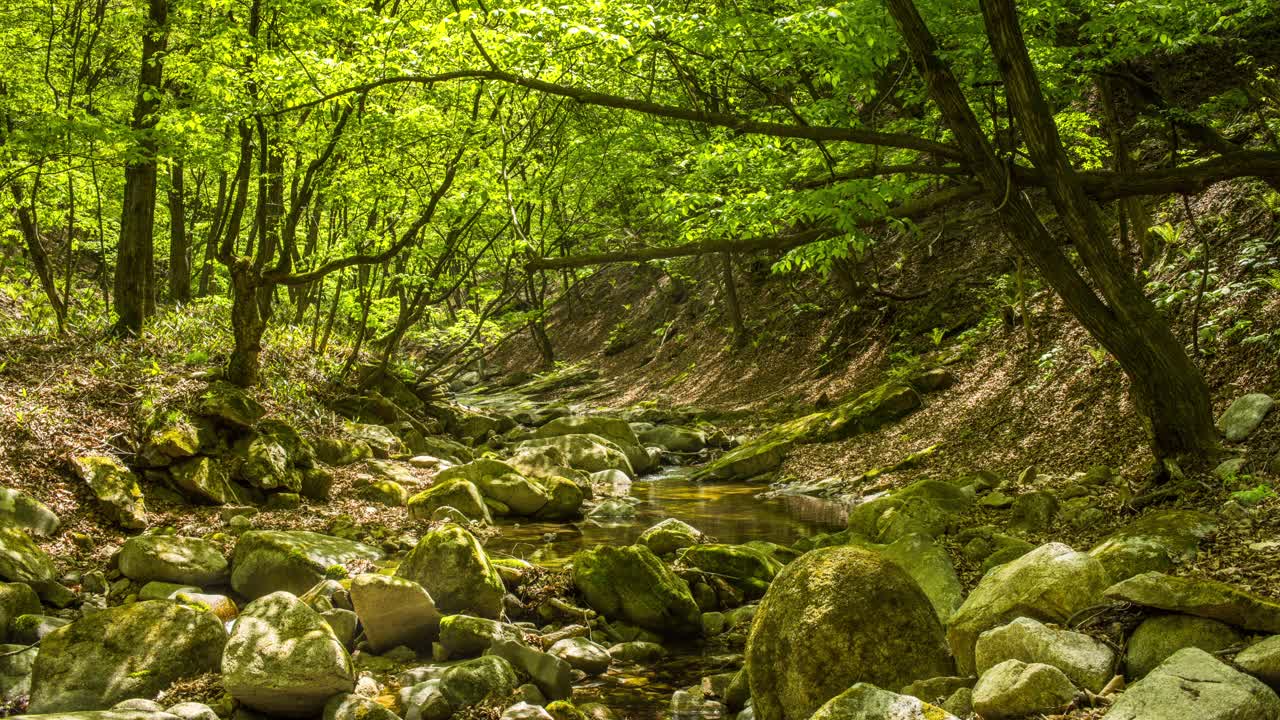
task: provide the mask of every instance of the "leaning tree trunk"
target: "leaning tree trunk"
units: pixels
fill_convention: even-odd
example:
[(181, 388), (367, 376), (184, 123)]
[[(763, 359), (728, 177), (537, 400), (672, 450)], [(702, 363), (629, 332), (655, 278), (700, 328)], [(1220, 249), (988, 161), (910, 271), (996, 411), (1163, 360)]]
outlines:
[(1046, 178), (1051, 198), (1092, 280), (1092, 285), (1082, 277), (1021, 192), (1014, 188), (1011, 169), (997, 157), (949, 67), (937, 55), (937, 45), (911, 0), (886, 0), (933, 99), (989, 197), (995, 198), (996, 208), (1019, 251), (1031, 261), (1080, 322), (1116, 358), (1130, 379), (1135, 404), (1149, 420), (1153, 452), (1157, 458), (1203, 458), (1218, 448), (1207, 387), (1195, 365), (1124, 266), (1100, 220), (1096, 207), (1085, 195), (1074, 169), (1070, 166), (1025, 50), (1011, 0), (980, 0), (987, 28), (1014, 114), (1039, 172)]
[(138, 89), (133, 110), (131, 128), (138, 135), (139, 150), (138, 157), (126, 165), (124, 197), (114, 285), (117, 320), (114, 330), (117, 334), (138, 335), (153, 301), (154, 215), (156, 201), (157, 143), (154, 135), (162, 82), (162, 56), (167, 46), (167, 0), (150, 0), (147, 27), (143, 37), (142, 61)]

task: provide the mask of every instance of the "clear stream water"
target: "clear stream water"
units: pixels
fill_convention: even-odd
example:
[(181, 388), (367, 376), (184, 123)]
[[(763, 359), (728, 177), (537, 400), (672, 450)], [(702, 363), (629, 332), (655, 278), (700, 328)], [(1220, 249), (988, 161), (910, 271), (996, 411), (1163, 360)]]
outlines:
[[(600, 544), (622, 545), (634, 543), (645, 529), (670, 516), (687, 522), (718, 542), (736, 544), (759, 539), (789, 545), (802, 538), (843, 528), (848, 508), (831, 501), (801, 496), (788, 496), (766, 499), (756, 497), (768, 487), (743, 483), (694, 483), (687, 479), (692, 467), (672, 467), (633, 481), (629, 494), (638, 501), (635, 518), (598, 522), (588, 519), (571, 524), (557, 523), (503, 523), (501, 536), (491, 539), (485, 546), (491, 551), (554, 567), (566, 563), (576, 551)], [(647, 720), (669, 717), (673, 691), (700, 683), (702, 676), (738, 669), (742, 655), (693, 638), (665, 643), (670, 653), (663, 661), (647, 666), (615, 666), (607, 674), (575, 688), (575, 702), (600, 702), (610, 707), (619, 717)]]

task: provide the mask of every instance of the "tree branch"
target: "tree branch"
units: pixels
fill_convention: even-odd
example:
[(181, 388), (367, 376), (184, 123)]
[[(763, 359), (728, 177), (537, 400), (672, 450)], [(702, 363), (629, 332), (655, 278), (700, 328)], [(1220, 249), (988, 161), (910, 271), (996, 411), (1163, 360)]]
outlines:
[(694, 110), (592, 91), (582, 88), (559, 84), (494, 69), (486, 70), (473, 69), (454, 71), (432, 75), (412, 75), (388, 77), (329, 93), (313, 100), (283, 108), (266, 114), (276, 115), (315, 106), (349, 94), (368, 92), (379, 87), (400, 84), (416, 84), (429, 85), (458, 80), (492, 80), (578, 101), (583, 104), (627, 110), (649, 115), (728, 128), (742, 133), (824, 141), (850, 142), (867, 145), (899, 148), (934, 154), (949, 159), (960, 159), (960, 152), (951, 146), (908, 134), (875, 132), (861, 129), (824, 126), (800, 126), (754, 120), (740, 115)]

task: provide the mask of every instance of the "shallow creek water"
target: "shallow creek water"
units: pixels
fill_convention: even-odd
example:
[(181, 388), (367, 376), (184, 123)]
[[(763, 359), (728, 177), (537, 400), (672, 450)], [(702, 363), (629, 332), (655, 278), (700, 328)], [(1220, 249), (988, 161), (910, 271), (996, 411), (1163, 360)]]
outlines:
[[(491, 539), (486, 546), (494, 554), (514, 556), (551, 567), (564, 565), (576, 551), (600, 544), (624, 545), (633, 543), (646, 528), (669, 516), (688, 522), (716, 541), (735, 544), (759, 539), (787, 545), (801, 538), (843, 528), (848, 509), (831, 501), (799, 496), (759, 499), (764, 486), (741, 483), (694, 483), (686, 478), (693, 468), (674, 467), (633, 481), (629, 494), (638, 501), (635, 518), (598, 522), (588, 519), (575, 523), (503, 523), (501, 536)], [(610, 672), (575, 688), (575, 702), (604, 702), (621, 717), (648, 720), (669, 717), (673, 691), (699, 683), (703, 676), (734, 670), (741, 665), (741, 654), (712, 642), (702, 644), (692, 637), (687, 641), (666, 642), (669, 657), (651, 666), (616, 665)]]

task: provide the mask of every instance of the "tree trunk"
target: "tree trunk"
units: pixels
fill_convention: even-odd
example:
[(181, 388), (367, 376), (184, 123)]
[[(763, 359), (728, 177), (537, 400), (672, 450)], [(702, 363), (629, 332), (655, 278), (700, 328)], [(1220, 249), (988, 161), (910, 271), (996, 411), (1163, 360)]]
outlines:
[(238, 386), (249, 387), (257, 384), (259, 379), (261, 340), (266, 327), (266, 319), (261, 315), (258, 294), (261, 290), (257, 272), (249, 259), (241, 257), (236, 259), (230, 268), (232, 296), (232, 308), (231, 313), (234, 347), (227, 366), (227, 379)]
[(208, 295), (214, 264), (217, 257), (217, 252), (221, 231), (226, 218), (228, 199), (228, 176), (225, 170), (219, 173), (219, 179), (217, 197), (203, 255), (203, 262), (199, 277), (197, 296), (203, 297)]
[(746, 329), (742, 317), (734, 279), (731, 254), (726, 252), (721, 254), (722, 276), (726, 300), (726, 308), (732, 324), (733, 338), (733, 345), (736, 349), (746, 345), (747, 339)]
[(1013, 112), (1038, 170), (1042, 173), (1058, 213), (1102, 298), (1076, 270), (1020, 191), (1007, 187), (1014, 179), (991, 147), (949, 67), (937, 55), (936, 44), (911, 0), (886, 0), (931, 95), (988, 195), (1000, 204), (996, 207), (1019, 251), (1033, 263), (1083, 325), (1118, 360), (1130, 379), (1134, 402), (1150, 422), (1152, 449), (1157, 459), (1174, 458), (1203, 459), (1218, 447), (1207, 389), (1199, 371), (1126, 269), (1067, 158), (1025, 50), (1011, 0), (981, 0), (985, 21)]
[(185, 303), (190, 300), (190, 268), (191, 264), (189, 239), (186, 228), (184, 186), (184, 169), (181, 162), (174, 162), (171, 171), (171, 187), (168, 194), (168, 206), (170, 217), (170, 233), (168, 281), (170, 298), (176, 303)]
[(64, 300), (59, 295), (56, 285), (52, 263), (45, 251), (36, 220), (30, 208), (25, 201), (24, 194), (17, 181), (13, 179), (10, 183), (10, 190), (13, 197), (21, 231), (26, 245), (29, 257), (39, 279), (46, 296), (54, 312), (59, 331), (63, 331), (66, 315), (66, 306)]
[(138, 137), (139, 149), (138, 158), (126, 164), (124, 194), (117, 264), (114, 284), (117, 321), (113, 329), (116, 334), (139, 335), (147, 314), (154, 305), (153, 279), (154, 259), (154, 215), (156, 200), (156, 157), (157, 143), (154, 134), (162, 83), (162, 56), (167, 46), (167, 0), (150, 0), (147, 27), (143, 36), (142, 61), (137, 95), (134, 104), (131, 128)]

